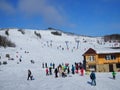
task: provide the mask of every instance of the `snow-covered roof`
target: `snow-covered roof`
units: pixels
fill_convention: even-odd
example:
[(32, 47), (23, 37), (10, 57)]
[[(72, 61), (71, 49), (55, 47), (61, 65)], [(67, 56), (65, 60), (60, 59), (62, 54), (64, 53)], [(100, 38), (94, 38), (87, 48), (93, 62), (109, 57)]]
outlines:
[(96, 48), (93, 50), (95, 50), (97, 54), (101, 54), (110, 53), (120, 53), (120, 49), (116, 49), (106, 48)]
[(108, 54), (112, 53), (110, 54), (115, 53), (120, 53), (120, 49), (116, 49), (106, 48), (96, 48), (92, 49), (94, 48), (89, 48), (83, 55), (83, 56), (87, 54)]

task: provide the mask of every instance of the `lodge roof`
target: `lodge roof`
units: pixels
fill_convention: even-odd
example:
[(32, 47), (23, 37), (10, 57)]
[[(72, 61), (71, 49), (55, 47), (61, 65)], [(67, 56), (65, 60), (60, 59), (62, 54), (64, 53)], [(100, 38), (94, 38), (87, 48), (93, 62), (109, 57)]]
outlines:
[(96, 51), (94, 49), (90, 48), (82, 55), (91, 54), (96, 54)]
[(106, 48), (93, 48), (95, 49), (89, 48), (83, 55), (83, 56), (87, 54), (109, 54), (116, 53), (120, 53), (120, 49), (116, 49)]

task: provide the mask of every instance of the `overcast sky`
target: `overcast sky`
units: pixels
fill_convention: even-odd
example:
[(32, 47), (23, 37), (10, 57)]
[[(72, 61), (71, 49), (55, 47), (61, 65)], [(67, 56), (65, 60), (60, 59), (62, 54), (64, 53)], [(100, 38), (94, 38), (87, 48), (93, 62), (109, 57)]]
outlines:
[(120, 0), (0, 0), (0, 28), (20, 28), (39, 29), (47, 29), (48, 27), (52, 27), (58, 29), (68, 32), (72, 32), (77, 34), (93, 36), (102, 36), (107, 34), (111, 34), (115, 33), (120, 34)]

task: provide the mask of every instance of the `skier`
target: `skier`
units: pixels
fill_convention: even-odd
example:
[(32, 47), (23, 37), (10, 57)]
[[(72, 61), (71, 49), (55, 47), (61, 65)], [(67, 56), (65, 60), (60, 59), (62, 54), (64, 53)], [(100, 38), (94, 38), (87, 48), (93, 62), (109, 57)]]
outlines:
[(70, 72), (69, 65), (67, 69), (67, 74), (71, 73)]
[(29, 80), (29, 77), (32, 81), (33, 80), (33, 76), (32, 75), (31, 70), (28, 70), (28, 76), (27, 80)]
[(53, 69), (55, 69), (55, 64), (53, 62)]
[(90, 75), (90, 79), (92, 80), (91, 85), (97, 86), (96, 85), (96, 76), (93, 70)]
[(75, 71), (73, 64), (72, 66), (72, 70), (71, 68), (72, 74), (75, 74), (74, 69)]
[(67, 77), (66, 73), (63, 71), (62, 72), (62, 77)]
[(75, 66), (76, 69), (76, 73), (78, 73), (78, 63), (76, 63)]
[(44, 63), (42, 63), (42, 68), (44, 68)]
[(54, 66), (52, 65), (54, 64), (50, 63), (50, 67)]
[(49, 67), (49, 74), (52, 75), (52, 69), (53, 68)]
[(45, 67), (47, 68), (47, 63), (45, 63)]
[(58, 75), (58, 71), (56, 67), (54, 72), (55, 74), (56, 79), (58, 77), (57, 73)]
[(66, 72), (67, 68), (66, 64), (64, 67), (64, 72)]
[(79, 67), (81, 70), (83, 66), (81, 62), (79, 63)]
[(62, 70), (63, 72), (62, 67), (60, 64), (58, 67), (59, 76), (62, 76)]
[(80, 71), (81, 71), (81, 76), (85, 75), (84, 74), (84, 69), (82, 67)]
[(112, 73), (113, 79), (115, 79), (116, 73), (114, 70)]
[(21, 58), (20, 57), (19, 61), (22, 62)]
[(49, 72), (47, 67), (46, 70), (46, 76), (50, 74), (47, 73)]

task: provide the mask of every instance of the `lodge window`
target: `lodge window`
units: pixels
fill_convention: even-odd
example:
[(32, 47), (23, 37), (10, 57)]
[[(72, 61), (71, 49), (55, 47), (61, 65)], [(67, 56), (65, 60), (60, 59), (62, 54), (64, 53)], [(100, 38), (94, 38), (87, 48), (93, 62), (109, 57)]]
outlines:
[(106, 55), (105, 58), (105, 60), (115, 60), (116, 58), (116, 56), (114, 55)]
[(94, 61), (95, 60), (94, 56), (89, 56), (88, 60), (89, 58), (89, 61)]

